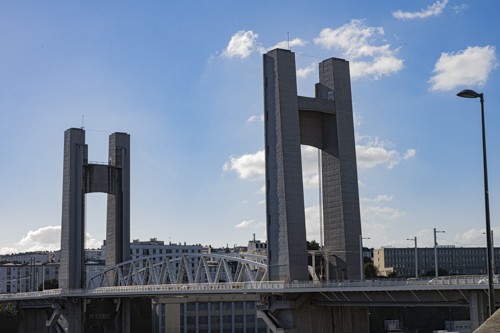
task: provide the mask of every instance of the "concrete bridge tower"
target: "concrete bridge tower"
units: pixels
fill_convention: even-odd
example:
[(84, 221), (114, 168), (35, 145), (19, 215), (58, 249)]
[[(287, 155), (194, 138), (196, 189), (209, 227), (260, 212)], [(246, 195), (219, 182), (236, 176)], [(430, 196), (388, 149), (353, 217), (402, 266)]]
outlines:
[[(85, 230), (85, 194), (95, 192), (107, 193), (106, 260), (106, 266), (112, 266), (129, 259), (130, 233), (130, 136), (125, 133), (112, 133), (109, 138), (109, 159), (108, 164), (93, 164), (88, 162), (88, 147), (85, 143), (85, 133), (83, 129), (72, 128), (65, 131), (64, 151), (63, 187), (61, 238), (61, 256), (59, 274), (59, 286), (63, 289), (76, 289), (85, 288), (84, 248)], [(70, 332), (80, 332), (82, 326), (81, 303), (67, 303), (67, 314)]]
[[(304, 200), (300, 144), (313, 146), (321, 150), (324, 229), (324, 257), (326, 264), (326, 280), (361, 279), (360, 252), (361, 227), (351, 92), (349, 63), (343, 59), (331, 58), (319, 63), (319, 82), (315, 87), (315, 98), (297, 96), (295, 57), (290, 50), (275, 49), (264, 55), (264, 97), (267, 225), (269, 280), (292, 281), (304, 281), (309, 279), (307, 257)], [(366, 310), (342, 310), (345, 314), (306, 305), (308, 301), (300, 297), (301, 307), (297, 305), (300, 299), (290, 300), (270, 301), (269, 311), (280, 309), (267, 319), (264, 312), (262, 317), (271, 324), (271, 318), (277, 318), (284, 328), (294, 328), (301, 332), (333, 332), (333, 326), (339, 327), (339, 323), (335, 324), (332, 318), (342, 318), (343, 332), (349, 332), (348, 325), (359, 325), (351, 328), (353, 332), (364, 332), (367, 324)], [(317, 327), (302, 326), (305, 323), (322, 323)]]

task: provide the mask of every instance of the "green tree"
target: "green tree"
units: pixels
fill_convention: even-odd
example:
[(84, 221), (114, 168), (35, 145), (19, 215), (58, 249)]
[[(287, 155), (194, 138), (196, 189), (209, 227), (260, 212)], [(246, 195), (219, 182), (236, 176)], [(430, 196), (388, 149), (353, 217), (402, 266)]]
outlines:
[(2, 302), (0, 305), (0, 331), (7, 333), (13, 333), (18, 332), (19, 318), (18, 310), (16, 306), (12, 303), (6, 303)]
[(0, 302), (0, 316), (2, 316), (15, 317), (17, 314), (17, 310), (16, 306), (12, 303), (6, 303), (2, 302), (1, 304)]
[(393, 278), (397, 277), (397, 272), (395, 271), (393, 271), (387, 274), (388, 279), (389, 278)]
[(307, 249), (310, 250), (318, 250), (320, 249), (320, 245), (314, 240), (310, 241), (307, 241)]
[(372, 262), (368, 262), (364, 264), (364, 270), (366, 279), (367, 278), (373, 278), (378, 276), (378, 269)]
[(59, 288), (58, 284), (58, 280), (56, 279), (52, 279), (48, 280), (45, 280), (44, 286), (43, 284), (40, 284), (38, 287), (38, 289), (39, 291), (51, 289), (55, 289)]

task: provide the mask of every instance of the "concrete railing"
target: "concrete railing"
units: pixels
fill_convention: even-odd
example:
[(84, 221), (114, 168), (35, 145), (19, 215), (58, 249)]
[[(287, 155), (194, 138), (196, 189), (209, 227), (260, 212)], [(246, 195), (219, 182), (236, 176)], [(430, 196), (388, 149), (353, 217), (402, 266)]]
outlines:
[[(471, 289), (487, 288), (487, 276), (445, 276), (432, 279), (411, 279), (401, 280), (379, 279), (360, 281), (295, 281), (291, 282), (277, 281), (259, 281), (249, 282), (215, 283), (172, 284), (150, 285), (141, 285), (110, 287), (101, 287), (93, 289), (74, 289), (68, 290), (56, 289), (44, 291), (0, 294), (0, 301), (70, 297), (122, 296), (133, 295), (190, 294), (203, 293), (261, 293), (277, 291), (286, 292), (307, 292), (356, 290), (363, 291), (377, 290), (381, 288), (388, 289), (419, 290), (448, 288)], [(495, 278), (496, 287), (500, 288), (497, 276)]]

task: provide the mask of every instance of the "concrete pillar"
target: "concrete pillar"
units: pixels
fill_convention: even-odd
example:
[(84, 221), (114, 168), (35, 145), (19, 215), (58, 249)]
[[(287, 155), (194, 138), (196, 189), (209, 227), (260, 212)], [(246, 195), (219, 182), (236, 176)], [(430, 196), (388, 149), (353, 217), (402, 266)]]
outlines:
[(293, 52), (277, 49), (264, 54), (264, 77), (266, 189), (269, 279), (285, 281), (308, 280), (305, 228), (304, 200), (300, 144), (314, 146), (322, 151), (322, 166), (324, 250), (328, 265), (326, 275), (332, 279), (346, 279), (357, 280), (361, 278), (359, 241), (361, 237), (361, 227), (352, 106), (349, 63), (342, 59), (331, 58), (320, 63), (320, 81), (316, 86), (316, 98), (297, 96), (295, 60)]
[(486, 308), (485, 299), (483, 296), (483, 290), (469, 290), (470, 318), (472, 331), (476, 329), (485, 321), (485, 310)]
[(130, 157), (130, 136), (125, 133), (113, 133), (109, 138), (109, 164), (113, 171), (110, 181), (110, 187), (113, 187), (108, 191), (107, 208), (106, 247), (106, 266), (113, 266), (119, 263), (129, 260), (130, 256)]
[(61, 234), (61, 255), (59, 273), (59, 286), (63, 289), (78, 289), (83, 287), (84, 276), (84, 238), (85, 234), (84, 217), (84, 167), (87, 163), (87, 147), (85, 143), (85, 132), (81, 129), (72, 128), (65, 131), (64, 140), (63, 190)]
[(300, 129), (297, 96), (295, 61), (294, 54), (289, 51), (276, 49), (264, 54), (265, 130), (266, 190), (269, 280), (291, 281), (308, 279), (306, 242), (305, 233), (305, 218), (300, 144)]
[(320, 83), (316, 85), (316, 99), (332, 101), (335, 112), (334, 115), (324, 112), (322, 116), (322, 147), (318, 147), (322, 150), (323, 219), (324, 229), (324, 250), (329, 262), (334, 264), (328, 266), (330, 279), (342, 279), (359, 280), (361, 276), (359, 261), (360, 255), (359, 243), (361, 232), (361, 225), (354, 132), (352, 103), (349, 66), (349, 62), (342, 59), (331, 58), (319, 63)]

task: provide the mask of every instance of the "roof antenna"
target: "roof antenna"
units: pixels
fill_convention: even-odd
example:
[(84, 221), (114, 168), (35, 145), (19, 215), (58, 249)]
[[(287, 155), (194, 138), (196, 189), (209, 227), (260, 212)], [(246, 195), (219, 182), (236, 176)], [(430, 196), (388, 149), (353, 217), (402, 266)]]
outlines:
[(84, 122), (84, 115), (82, 115), (82, 124), (81, 129), (84, 130), (85, 129)]
[(287, 36), (288, 50), (290, 50), (290, 45), (289, 32), (287, 32)]

